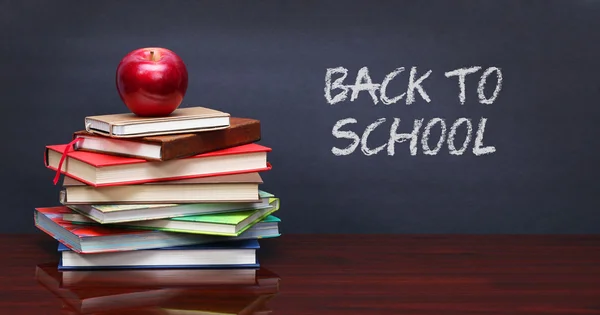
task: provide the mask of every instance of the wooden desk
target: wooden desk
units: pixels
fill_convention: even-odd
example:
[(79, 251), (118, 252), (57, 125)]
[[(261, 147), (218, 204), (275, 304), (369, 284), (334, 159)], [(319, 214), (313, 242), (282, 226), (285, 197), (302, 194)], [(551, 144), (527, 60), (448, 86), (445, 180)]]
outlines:
[[(281, 276), (280, 291), (268, 304), (274, 315), (307, 314), (462, 314), (600, 314), (600, 236), (445, 236), (285, 235), (281, 238), (263, 241), (260, 256), (262, 265)], [(4, 235), (0, 243), (3, 258), (0, 262), (0, 300), (1, 314), (60, 314), (61, 301), (37, 282), (34, 275), (36, 265), (56, 259), (56, 243), (45, 235)]]

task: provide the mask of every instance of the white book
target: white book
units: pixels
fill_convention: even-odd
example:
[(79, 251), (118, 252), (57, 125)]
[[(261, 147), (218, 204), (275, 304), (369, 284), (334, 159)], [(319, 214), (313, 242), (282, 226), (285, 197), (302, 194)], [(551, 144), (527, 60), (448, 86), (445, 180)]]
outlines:
[(141, 117), (131, 113), (127, 113), (103, 115), (89, 116), (85, 118), (85, 128), (87, 132), (101, 134), (107, 136), (120, 138), (185, 133), (222, 129), (229, 127), (230, 123), (230, 114), (220, 111), (203, 107), (189, 107), (177, 109), (167, 116), (161, 117)]
[(60, 242), (58, 250), (61, 254), (61, 259), (58, 266), (59, 270), (114, 268), (120, 269), (127, 268), (139, 269), (150, 268), (216, 268), (222, 267), (249, 268), (258, 268), (256, 252), (259, 247), (258, 240), (241, 240), (237, 241), (224, 242), (185, 246), (130, 251), (110, 252), (90, 254), (82, 254), (70, 250)]

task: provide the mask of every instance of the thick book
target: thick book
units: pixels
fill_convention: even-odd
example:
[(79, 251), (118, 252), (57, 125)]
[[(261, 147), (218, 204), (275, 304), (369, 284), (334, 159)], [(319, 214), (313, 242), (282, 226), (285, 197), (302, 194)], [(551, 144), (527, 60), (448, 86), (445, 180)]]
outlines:
[(141, 117), (131, 113), (114, 114), (89, 116), (85, 118), (85, 130), (91, 133), (95, 133), (110, 137), (121, 138), (171, 134), (197, 132), (202, 131), (228, 128), (230, 124), (230, 114), (213, 109), (202, 107), (189, 107), (177, 109), (167, 116), (161, 117)]
[(65, 205), (82, 204), (111, 204), (115, 205), (136, 204), (151, 204), (159, 208), (158, 204), (209, 203), (225, 202), (230, 203), (241, 202), (246, 203), (259, 201), (259, 185), (263, 183), (261, 176), (257, 172), (249, 173), (178, 180), (154, 182), (141, 184), (123, 185), (103, 187), (94, 187), (66, 176), (63, 181), (63, 189), (60, 193), (60, 202)]
[[(65, 202), (69, 193), (61, 194), (61, 202), (68, 207), (80, 213), (101, 224), (161, 219), (204, 214), (264, 209), (274, 207), (276, 202), (273, 195), (263, 191), (259, 191), (258, 196), (260, 200), (256, 202), (235, 202), (201, 203), (163, 204), (159, 203), (151, 204), (96, 204), (91, 201), (81, 204), (78, 203), (84, 199), (75, 199), (76, 202)], [(110, 186), (105, 188), (96, 188), (99, 190), (110, 188)]]
[(57, 250), (62, 254), (58, 267), (59, 270), (132, 269), (147, 269), (208, 268), (259, 268), (256, 252), (259, 247), (258, 240), (240, 240), (236, 241), (183, 246), (104, 253), (88, 254), (82, 254), (73, 251), (60, 242)]
[(270, 166), (267, 162), (267, 153), (272, 150), (267, 147), (253, 143), (185, 158), (162, 162), (131, 158), (81, 151), (68, 151), (68, 144), (46, 146), (44, 161), (46, 167), (56, 171), (59, 167), (61, 158), (66, 150), (66, 157), (61, 167), (61, 173), (92, 186), (97, 187), (116, 185), (135, 184), (171, 180), (256, 172), (269, 170)]
[(138, 229), (146, 229), (172, 232), (226, 236), (238, 236), (279, 209), (279, 199), (273, 198), (272, 207), (263, 209), (221, 213), (197, 215), (180, 217), (165, 219), (135, 221), (111, 224), (112, 227), (118, 227)]
[(165, 161), (187, 157), (256, 142), (261, 139), (261, 128), (259, 120), (246, 118), (230, 117), (230, 127), (224, 129), (191, 133), (128, 138), (113, 138), (88, 132), (84, 130), (78, 131), (73, 134), (73, 139), (80, 138), (75, 144), (75, 149), (79, 150), (151, 160)]
[(176, 233), (153, 230), (142, 230), (119, 228), (103, 225), (87, 225), (77, 224), (63, 220), (63, 215), (75, 213), (70, 209), (64, 206), (58, 207), (36, 208), (34, 212), (34, 219), (36, 227), (60, 242), (72, 250), (79, 253), (97, 253), (138, 250), (188, 245), (261, 238), (265, 231), (253, 227), (236, 237), (203, 235), (197, 234)]

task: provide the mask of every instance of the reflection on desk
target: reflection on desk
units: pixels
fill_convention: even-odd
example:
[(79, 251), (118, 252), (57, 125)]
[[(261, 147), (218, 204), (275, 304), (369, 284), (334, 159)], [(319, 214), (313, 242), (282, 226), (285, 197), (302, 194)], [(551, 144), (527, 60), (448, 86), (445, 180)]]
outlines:
[(263, 315), (271, 313), (266, 303), (278, 293), (280, 279), (278, 275), (266, 268), (254, 269), (225, 269), (203, 270), (191, 269), (169, 270), (165, 269), (147, 270), (99, 270), (77, 271), (58, 271), (56, 262), (40, 264), (36, 268), (35, 277), (38, 282), (62, 301), (62, 314), (126, 314), (130, 315), (143, 314), (198, 314), (259, 314)]
[[(60, 312), (61, 304), (69, 305), (70, 314), (74, 314), (71, 305), (81, 305), (81, 297), (93, 297), (62, 292), (92, 293), (91, 289), (101, 292), (126, 288), (137, 290), (141, 287), (147, 290), (170, 288), (205, 290), (206, 302), (221, 301), (230, 295), (261, 295), (278, 294), (267, 303), (274, 314), (297, 315), (370, 315), (387, 314), (437, 315), (496, 314), (524, 315), (537, 314), (600, 314), (600, 235), (308, 235), (287, 235), (279, 239), (267, 240), (261, 243), (261, 266), (278, 273), (270, 286), (259, 279), (255, 285), (248, 285), (244, 274), (228, 277), (229, 284), (212, 284), (209, 275), (168, 273), (129, 271), (134, 273), (101, 272), (73, 274), (57, 273), (56, 263), (49, 265), (47, 275), (61, 275), (61, 277), (44, 277), (40, 270), (36, 279), (35, 270), (40, 263), (57, 260), (56, 243), (43, 235), (0, 235), (0, 251), (5, 259), (0, 259), (0, 314), (37, 315), (65, 314)], [(138, 314), (167, 311), (163, 308), (188, 295), (175, 292), (167, 300), (157, 302), (150, 292), (145, 300), (155, 305), (136, 306)], [(62, 300), (47, 291), (46, 286), (55, 291), (60, 287)], [(122, 301), (116, 301), (113, 310), (126, 304)], [(281, 286), (274, 285), (278, 278), (282, 278)], [(145, 283), (146, 279), (156, 287), (151, 288)], [(121, 314), (136, 315), (131, 310)]]

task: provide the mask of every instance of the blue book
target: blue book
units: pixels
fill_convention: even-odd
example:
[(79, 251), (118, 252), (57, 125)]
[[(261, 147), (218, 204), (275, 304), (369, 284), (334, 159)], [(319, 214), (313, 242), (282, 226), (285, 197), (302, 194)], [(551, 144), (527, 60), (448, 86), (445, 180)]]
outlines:
[(256, 252), (260, 246), (256, 239), (183, 246), (130, 251), (123, 251), (103, 253), (85, 254), (76, 253), (61, 243), (57, 246), (61, 256), (58, 266), (58, 270), (120, 269), (181, 269), (202, 268), (206, 269), (229, 268), (259, 268)]

